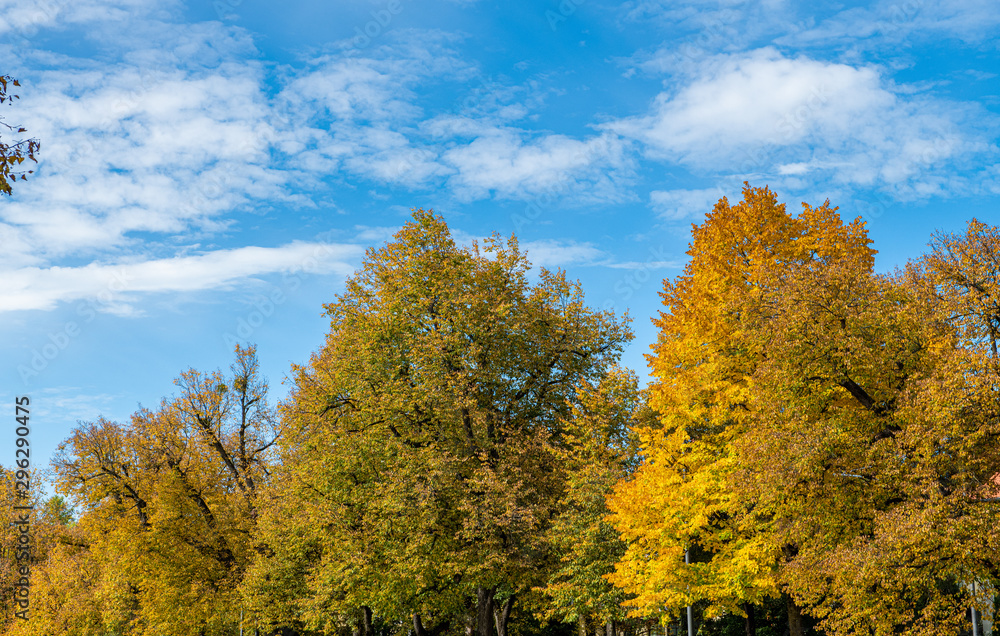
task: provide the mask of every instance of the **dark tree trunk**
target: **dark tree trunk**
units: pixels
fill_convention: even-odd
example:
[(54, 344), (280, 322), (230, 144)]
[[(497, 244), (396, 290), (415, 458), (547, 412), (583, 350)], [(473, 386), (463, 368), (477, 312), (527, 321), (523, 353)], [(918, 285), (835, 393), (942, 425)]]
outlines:
[(789, 636), (804, 636), (803, 622), (800, 608), (795, 603), (791, 597), (786, 595), (786, 599), (788, 618)]
[(479, 587), (477, 590), (477, 615), (476, 632), (477, 636), (495, 636), (494, 631), (494, 602), (495, 588), (487, 588)]
[(451, 624), (450, 620), (439, 621), (435, 626), (429, 627), (424, 624), (420, 614), (416, 612), (413, 616), (413, 630), (414, 636), (440, 636), (449, 631)]
[(499, 611), (495, 611), (496, 631), (496, 636), (507, 636), (508, 632), (507, 627), (512, 608), (515, 601), (515, 598), (512, 594), (504, 603), (502, 607)]
[(755, 608), (753, 604), (749, 603), (744, 603), (743, 608), (746, 614), (745, 625), (745, 632), (746, 636), (756, 636), (756, 629)]
[(362, 636), (373, 636), (372, 621), (372, 611), (370, 607), (366, 606), (361, 606), (362, 620)]

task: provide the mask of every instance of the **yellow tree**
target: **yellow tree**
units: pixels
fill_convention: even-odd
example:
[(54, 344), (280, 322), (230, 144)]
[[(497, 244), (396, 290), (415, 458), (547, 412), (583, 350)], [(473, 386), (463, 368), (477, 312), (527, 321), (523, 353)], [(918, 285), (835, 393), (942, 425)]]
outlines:
[[(37, 476), (27, 468), (30, 458), (30, 447), (22, 450), (21, 458), (26, 458), (22, 468), (14, 467), (11, 471), (0, 465), (0, 513), (4, 522), (0, 526), (0, 594), (0, 628), (13, 623), (18, 612), (27, 617), (27, 605), (30, 601), (30, 570), (37, 567), (43, 547), (39, 545), (40, 535), (36, 510), (42, 505), (38, 496)], [(21, 567), (27, 567), (29, 571), (22, 573)]]
[[(24, 630), (28, 624), (38, 624), (38, 619), (50, 620), (54, 609), (46, 603), (48, 582), (47, 567), (67, 545), (74, 542), (76, 534), (72, 511), (61, 496), (54, 496), (44, 499), (40, 496), (43, 488), (39, 473), (32, 470), (30, 480), (25, 480), (14, 471), (0, 467), (0, 515), (5, 521), (0, 529), (0, 612), (0, 633), (7, 634), (40, 633)], [(66, 605), (85, 603), (86, 592), (79, 589), (77, 597), (62, 599)], [(26, 483), (30, 484), (27, 489), (21, 487)], [(28, 567), (23, 573), (21, 567)]]
[(514, 239), (489, 238), (480, 246), (458, 247), (442, 218), (419, 209), (387, 246), (370, 250), (362, 268), (346, 282), (346, 291), (327, 307), (332, 326), (324, 347), (296, 372), (295, 387), (283, 411), (290, 433), (282, 445), (283, 467), (272, 496), (275, 519), (261, 521), (274, 532), (263, 540), (275, 554), (257, 559), (248, 594), (265, 615), (275, 588), (267, 581), (294, 575), (290, 563), (306, 564), (304, 574), (290, 585), (308, 592), (304, 599), (276, 598), (290, 613), (283, 620), (330, 630), (364, 607), (401, 628), (411, 625), (417, 634), (469, 628), (481, 636), (504, 636), (516, 601), (542, 583), (552, 560), (547, 531), (565, 487), (556, 450), (564, 444), (563, 423), (577, 400), (576, 385), (599, 378), (631, 335), (623, 321), (585, 307), (581, 288), (558, 273), (540, 270), (538, 283), (528, 282), (529, 264)]
[[(716, 339), (695, 340), (689, 357), (664, 358), (678, 349), (661, 345), (653, 362), (665, 391), (664, 423), (679, 412), (691, 424), (648, 435), (648, 461), (634, 482), (621, 486), (620, 522), (637, 540), (618, 573), (619, 580), (647, 593), (649, 601), (677, 605), (699, 598), (724, 603), (749, 598), (753, 590), (780, 587), (792, 597), (788, 624), (793, 635), (804, 629), (797, 607), (804, 606), (830, 634), (950, 634), (960, 628), (969, 602), (983, 602), (997, 580), (996, 506), (986, 487), (998, 470), (998, 413), (991, 305), (998, 240), (994, 232), (974, 222), (967, 237), (940, 237), (935, 253), (903, 273), (881, 276), (872, 271), (872, 254), (860, 223), (843, 226), (830, 207), (806, 208), (797, 219), (773, 214), (773, 231), (753, 230), (755, 191), (747, 189), (743, 206), (720, 205), (695, 235), (689, 279), (693, 299), (728, 299), (715, 305)], [(752, 245), (775, 234), (785, 243), (762, 251), (721, 249), (723, 257), (701, 258), (698, 239), (715, 236), (704, 248), (718, 256), (721, 237), (735, 236)], [(661, 322), (675, 342), (686, 342), (687, 333), (673, 311)], [(692, 545), (707, 553), (703, 563), (682, 566), (679, 551)], [(982, 598), (970, 599), (970, 583), (975, 582)], [(691, 381), (691, 368), (704, 372)]]
[[(102, 630), (139, 635), (166, 634), (228, 634), (238, 627), (240, 599), (237, 589), (249, 560), (257, 510), (257, 489), (267, 478), (271, 461), (270, 450), (278, 433), (276, 419), (267, 402), (267, 384), (259, 375), (255, 349), (238, 347), (230, 375), (187, 371), (176, 381), (180, 395), (163, 401), (157, 410), (139, 410), (126, 426), (105, 420), (80, 425), (60, 448), (52, 464), (58, 488), (76, 501), (81, 513), (70, 540), (43, 565), (45, 585), (38, 589), (38, 603), (51, 609), (24, 625), (25, 633), (82, 634), (100, 624)], [(64, 601), (71, 589), (81, 602), (67, 605)]]
[[(732, 206), (723, 197), (702, 225), (694, 227), (689, 262), (681, 276), (664, 284), (663, 299), (665, 310), (655, 322), (660, 332), (649, 363), (656, 381), (651, 388), (651, 404), (661, 415), (661, 426), (641, 431), (644, 462), (633, 479), (620, 484), (611, 502), (612, 520), (630, 545), (611, 580), (636, 596), (638, 612), (675, 612), (698, 601), (706, 602), (709, 616), (727, 612), (747, 615), (747, 631), (753, 632), (752, 606), (779, 591), (777, 566), (791, 547), (773, 539), (768, 530), (769, 514), (761, 509), (739, 475), (746, 451), (738, 445), (758, 424), (755, 402), (761, 395), (755, 375), (767, 358), (761, 327), (794, 268), (824, 269), (832, 262), (851, 262), (858, 271), (870, 271), (873, 254), (860, 222), (844, 225), (828, 203), (816, 208), (804, 205), (800, 216), (790, 216), (769, 189), (744, 187), (742, 202)], [(798, 606), (789, 602), (789, 620), (793, 635), (802, 630)], [(695, 562), (685, 564), (685, 553)]]

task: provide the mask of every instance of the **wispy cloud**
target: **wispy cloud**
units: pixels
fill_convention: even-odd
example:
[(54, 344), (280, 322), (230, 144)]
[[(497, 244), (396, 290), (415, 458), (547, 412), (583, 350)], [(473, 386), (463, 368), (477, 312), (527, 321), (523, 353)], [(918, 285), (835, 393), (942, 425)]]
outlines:
[(625, 151), (625, 144), (615, 136), (606, 134), (582, 140), (559, 135), (534, 136), (507, 128), (500, 128), (446, 152), (442, 160), (457, 172), (449, 180), (450, 187), (462, 199), (477, 199), (490, 197), (526, 199), (556, 190), (563, 190), (566, 195), (599, 200), (620, 197), (616, 181), (627, 179), (631, 161)]
[[(576, 265), (580, 266), (601, 267), (613, 269), (642, 270), (674, 269), (682, 265), (676, 260), (663, 260), (655, 257), (646, 261), (618, 261), (608, 252), (590, 243), (546, 239), (528, 242), (521, 245), (533, 266), (551, 269)], [(651, 254), (662, 256), (662, 250), (651, 250)]]
[(273, 129), (261, 85), (259, 67), (233, 64), (202, 72), (141, 70), (129, 65), (112, 66), (101, 71), (40, 71), (30, 93), (23, 95), (24, 125), (44, 142), (44, 153), (35, 179), (26, 182), (2, 210), (2, 231), (13, 239), (3, 256), (4, 263), (40, 264), (51, 258), (112, 253), (130, 244), (130, 235), (137, 232), (178, 234), (192, 229), (219, 229), (230, 222), (223, 217), (252, 202), (287, 200), (288, 171), (272, 166), (270, 140), (279, 134)]
[[(27, 127), (46, 142), (44, 160), (38, 172), (0, 212), (0, 234), (5, 246), (0, 265), (4, 273), (2, 310), (50, 309), (62, 302), (106, 292), (109, 276), (125, 266), (132, 282), (105, 308), (122, 313), (133, 312), (143, 294), (226, 288), (259, 274), (277, 271), (297, 258), (297, 248), (220, 250), (195, 256), (182, 254), (192, 232), (207, 236), (239, 230), (242, 211), (279, 204), (309, 206), (311, 201), (293, 193), (302, 183), (322, 192), (325, 178), (420, 189), (444, 188), (461, 201), (491, 198), (530, 198), (555, 192), (582, 200), (609, 200), (620, 195), (620, 182), (630, 170), (625, 143), (613, 134), (596, 134), (583, 139), (511, 127), (524, 110), (511, 111), (510, 92), (501, 87), (445, 110), (426, 111), (421, 94), (430, 78), (461, 87), (476, 70), (447, 48), (448, 37), (418, 46), (405, 37), (366, 52), (340, 51), (316, 57), (274, 78), (259, 64), (238, 60), (246, 48), (245, 35), (221, 26), (214, 27), (219, 58), (206, 67), (184, 61), (168, 69), (142, 49), (122, 55), (130, 60), (97, 67), (84, 60), (65, 59), (61, 69), (41, 71), (24, 101)], [(557, 257), (549, 244), (545, 262), (564, 263), (574, 252), (564, 246)], [(449, 119), (471, 123), (461, 130), (439, 125)], [(201, 35), (191, 39), (194, 52), (200, 50)], [(169, 25), (160, 24), (148, 32), (161, 34)]]
[(161, 12), (177, 4), (175, 0), (166, 0), (162, 2), (155, 0), (37, 0), (33, 2), (21, 2), (17, 0), (0, 0), (0, 34), (13, 32), (28, 36), (36, 34), (39, 29), (56, 28), (71, 24), (88, 23), (110, 20), (120, 21), (138, 13), (146, 14), (156, 9)]
[(651, 191), (650, 196), (650, 205), (660, 218), (674, 222), (687, 220), (698, 221), (714, 208), (715, 203), (726, 194), (719, 188), (709, 188), (705, 189), (682, 189), (663, 191)]
[(952, 37), (976, 43), (988, 37), (995, 37), (996, 28), (1000, 25), (1000, 13), (992, 0), (882, 0), (869, 6), (847, 8), (812, 26), (787, 35), (777, 40), (780, 45), (814, 46), (835, 44), (856, 49), (892, 46), (906, 40)]
[[(534, 99), (521, 88), (506, 86), (483, 78), (453, 50), (432, 40), (424, 50), (409, 43), (386, 45), (368, 53), (371, 57), (330, 56), (289, 83), (281, 96), (296, 126), (296, 166), (315, 172), (343, 171), (382, 184), (420, 189), (444, 188), (461, 201), (489, 199), (529, 199), (558, 187), (566, 197), (605, 201), (622, 198), (622, 185), (632, 170), (625, 144), (614, 135), (600, 134), (580, 138), (517, 127), (514, 122), (527, 116)], [(431, 82), (448, 86), (455, 96), (453, 104), (432, 108), (421, 105), (429, 100), (418, 89)]]
[(156, 260), (116, 263), (94, 263), (79, 267), (28, 267), (6, 272), (0, 276), (0, 311), (54, 309), (59, 303), (88, 298), (99, 298), (103, 307), (120, 314), (134, 313), (131, 304), (146, 294), (170, 292), (185, 292), (224, 289), (262, 275), (291, 271), (334, 274), (345, 277), (352, 273), (363, 252), (363, 248), (357, 245), (295, 242), (278, 248), (246, 247)]
[(542, 267), (550, 269), (577, 264), (590, 264), (607, 258), (607, 254), (598, 248), (590, 244), (584, 244), (568, 241), (546, 240), (539, 240), (524, 243), (520, 246), (527, 254), (528, 259), (534, 267)]

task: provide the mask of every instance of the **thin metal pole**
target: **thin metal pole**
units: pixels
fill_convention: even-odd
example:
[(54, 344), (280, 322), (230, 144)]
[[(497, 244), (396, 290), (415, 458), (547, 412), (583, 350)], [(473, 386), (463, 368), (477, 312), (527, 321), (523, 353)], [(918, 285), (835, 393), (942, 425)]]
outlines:
[[(980, 636), (979, 631), (979, 626), (978, 613), (975, 606), (971, 606), (972, 634), (974, 636)], [(973, 597), (975, 597), (976, 587), (976, 583), (973, 581), (972, 586)]]
[[(694, 636), (693, 621), (693, 608), (690, 604), (687, 608), (687, 622), (688, 636)], [(690, 565), (690, 552), (688, 549), (685, 553), (685, 563)]]

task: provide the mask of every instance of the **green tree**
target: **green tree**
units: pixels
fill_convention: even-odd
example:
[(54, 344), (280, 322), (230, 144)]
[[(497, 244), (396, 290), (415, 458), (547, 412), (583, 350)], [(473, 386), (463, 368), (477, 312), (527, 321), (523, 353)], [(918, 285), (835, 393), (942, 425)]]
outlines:
[[(580, 382), (597, 382), (631, 336), (623, 320), (586, 308), (580, 287), (557, 272), (540, 270), (537, 284), (529, 281), (529, 264), (515, 241), (494, 237), (468, 248), (457, 247), (442, 218), (420, 209), (387, 246), (370, 250), (361, 269), (346, 282), (345, 292), (326, 308), (332, 324), (326, 343), (296, 375), (292, 395), (282, 411), (290, 433), (282, 442), (282, 466), (262, 521), (263, 541), (274, 554), (258, 558), (247, 591), (262, 615), (280, 604), (288, 613), (270, 618), (326, 630), (344, 627), (368, 610), (383, 620), (422, 634), (469, 628), (481, 636), (504, 636), (516, 602), (542, 584), (555, 561), (547, 533), (566, 489), (558, 451), (566, 445), (565, 421), (570, 417)], [(270, 580), (290, 576), (301, 566), (305, 572), (289, 585), (306, 593), (302, 598), (269, 599)]]
[(59, 495), (53, 495), (46, 501), (42, 510), (45, 519), (56, 525), (68, 526), (74, 521), (74, 510), (68, 503), (65, 498)]
[(592, 624), (597, 631), (610, 623), (617, 631), (634, 627), (627, 616), (628, 595), (607, 580), (617, 561), (625, 554), (625, 544), (608, 520), (607, 499), (617, 482), (628, 477), (639, 463), (638, 442), (634, 431), (655, 425), (655, 416), (647, 404), (647, 396), (639, 390), (635, 373), (613, 367), (596, 385), (585, 384), (578, 390), (578, 403), (573, 407), (572, 416), (565, 424), (567, 444), (561, 455), (563, 468), (566, 472), (566, 489), (551, 530), (551, 541), (560, 562), (542, 590), (544, 595), (539, 613), (543, 618), (575, 623), (585, 629)]

